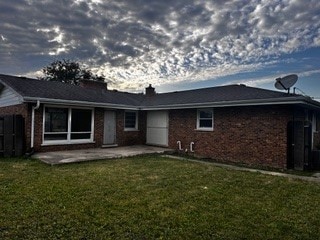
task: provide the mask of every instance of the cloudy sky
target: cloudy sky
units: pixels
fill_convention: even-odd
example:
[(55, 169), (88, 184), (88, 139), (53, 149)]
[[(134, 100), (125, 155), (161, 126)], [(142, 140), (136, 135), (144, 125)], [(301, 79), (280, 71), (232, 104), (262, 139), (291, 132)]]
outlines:
[(274, 79), (293, 73), (298, 74), (297, 91), (303, 92), (313, 97), (320, 98), (320, 0), (229, 0), (63, 0), (0, 0), (0, 73), (35, 77), (39, 75), (42, 68), (55, 60), (70, 59), (80, 62), (98, 74), (104, 74), (113, 84), (109, 87), (131, 91), (142, 91), (149, 83), (153, 84), (158, 92), (172, 91), (237, 83), (242, 83), (252, 86), (273, 89)]

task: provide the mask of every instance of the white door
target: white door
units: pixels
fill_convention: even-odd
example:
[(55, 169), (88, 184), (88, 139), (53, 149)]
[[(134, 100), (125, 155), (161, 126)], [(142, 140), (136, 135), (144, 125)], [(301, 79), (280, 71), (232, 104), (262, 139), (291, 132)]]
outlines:
[(168, 112), (166, 111), (149, 111), (147, 114), (147, 136), (146, 141), (147, 139), (147, 144), (154, 145), (164, 146), (168, 146)]
[(103, 144), (106, 145), (110, 145), (115, 144), (116, 138), (116, 121), (115, 112), (113, 111), (105, 111), (104, 116), (104, 135)]

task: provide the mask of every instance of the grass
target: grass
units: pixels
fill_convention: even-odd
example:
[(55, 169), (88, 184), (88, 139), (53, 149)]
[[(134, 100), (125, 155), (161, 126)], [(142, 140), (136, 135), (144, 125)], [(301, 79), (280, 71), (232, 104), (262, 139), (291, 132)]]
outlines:
[(55, 166), (49, 166), (35, 160), (15, 159), (0, 159), (0, 239), (320, 239), (320, 184), (247, 172), (228, 170), (211, 165), (154, 156), (145, 156), (118, 160), (111, 160)]

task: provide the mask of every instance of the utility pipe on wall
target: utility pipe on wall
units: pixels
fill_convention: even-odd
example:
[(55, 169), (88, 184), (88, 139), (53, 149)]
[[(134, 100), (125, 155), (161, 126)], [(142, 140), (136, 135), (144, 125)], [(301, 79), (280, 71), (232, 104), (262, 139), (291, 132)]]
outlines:
[(34, 130), (35, 114), (35, 110), (39, 109), (40, 105), (40, 101), (38, 99), (37, 102), (36, 106), (32, 106), (32, 114), (31, 118), (32, 116), (31, 123), (31, 149), (33, 149), (34, 145)]
[(190, 145), (190, 152), (194, 152), (193, 148), (194, 142), (191, 142)]
[(178, 148), (180, 151), (184, 149), (181, 148), (181, 141), (177, 141), (178, 147)]

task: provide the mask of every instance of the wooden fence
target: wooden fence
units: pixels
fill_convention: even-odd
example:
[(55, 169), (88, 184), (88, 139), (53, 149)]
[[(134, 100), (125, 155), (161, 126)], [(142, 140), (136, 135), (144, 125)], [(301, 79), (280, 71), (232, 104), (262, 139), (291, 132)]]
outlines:
[(24, 134), (25, 136), (24, 125), (24, 118), (20, 115), (7, 115), (5, 116), (0, 116), (0, 156), (5, 157), (15, 157), (24, 155), (25, 151), (25, 144), (24, 138), (25, 140)]

